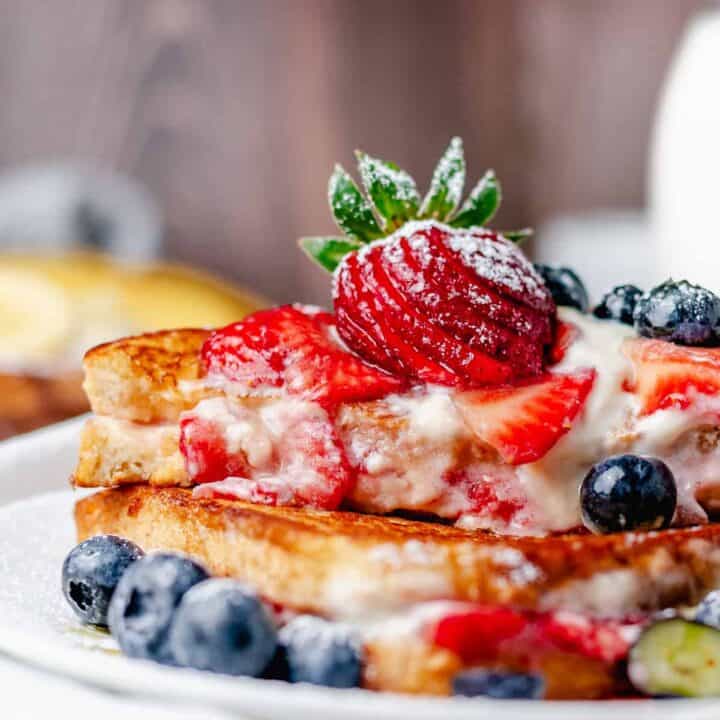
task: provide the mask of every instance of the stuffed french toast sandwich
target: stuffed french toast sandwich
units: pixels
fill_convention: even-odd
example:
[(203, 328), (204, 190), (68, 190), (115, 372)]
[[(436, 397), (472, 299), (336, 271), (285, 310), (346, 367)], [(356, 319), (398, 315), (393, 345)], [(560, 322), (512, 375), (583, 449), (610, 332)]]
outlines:
[(332, 311), (298, 304), (262, 310), (224, 328), (170, 330), (126, 338), (95, 347), (84, 356), (85, 388), (93, 413), (84, 428), (73, 484), (98, 491), (76, 502), (78, 545), (65, 560), (62, 588), (82, 621), (108, 626), (123, 652), (132, 657), (229, 674), (383, 691), (504, 698), (593, 699), (632, 695), (710, 695), (720, 692), (720, 528), (712, 519), (720, 504), (720, 298), (686, 281), (670, 280), (646, 292), (629, 284), (614, 287), (591, 312), (582, 280), (569, 268), (532, 265), (519, 247), (529, 232), (488, 229), (500, 201), (500, 183), (488, 171), (462, 202), (465, 167), (461, 141), (455, 137), (440, 160), (424, 198), (406, 171), (358, 152), (361, 187), (338, 165), (329, 182), (330, 206), (342, 234), (301, 239), (302, 250), (332, 274)]

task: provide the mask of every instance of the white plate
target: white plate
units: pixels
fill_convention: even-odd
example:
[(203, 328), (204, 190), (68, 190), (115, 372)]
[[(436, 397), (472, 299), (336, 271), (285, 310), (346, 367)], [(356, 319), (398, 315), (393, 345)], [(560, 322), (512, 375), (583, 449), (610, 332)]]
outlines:
[[(120, 656), (107, 636), (83, 629), (74, 619), (59, 591), (61, 560), (74, 543), (72, 508), (76, 496), (67, 489), (0, 506), (0, 650), (42, 668), (111, 690), (212, 705), (268, 720), (311, 718), (315, 720), (396, 720), (440, 718), (447, 720), (563, 720), (619, 720), (628, 716), (636, 720), (716, 720), (720, 715), (720, 701), (618, 701), (589, 703), (500, 701), (409, 697), (356, 690), (335, 690), (242, 678), (233, 678), (161, 666)], [(0, 446), (0, 500), (19, 493), (18, 482), (29, 492), (34, 488), (65, 485), (75, 450), (78, 426), (75, 422)]]

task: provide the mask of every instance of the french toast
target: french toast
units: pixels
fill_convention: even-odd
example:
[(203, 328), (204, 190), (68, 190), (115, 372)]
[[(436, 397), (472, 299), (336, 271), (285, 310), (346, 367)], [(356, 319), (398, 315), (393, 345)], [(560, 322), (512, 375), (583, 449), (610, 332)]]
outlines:
[[(284, 653), (286, 679), (407, 692), (491, 694), (507, 681), (502, 697), (597, 698), (627, 693), (631, 687), (624, 666), (633, 644), (660, 613), (688, 614), (720, 584), (720, 525), (711, 521), (720, 504), (720, 299), (700, 287), (670, 281), (645, 294), (630, 286), (613, 289), (591, 316), (582, 281), (568, 269), (532, 265), (514, 243), (523, 236), (484, 228), (499, 202), (499, 185), (489, 172), (461, 207), (443, 173), (464, 171), (460, 141), (453, 141), (422, 207), (409, 175), (360, 153), (367, 199), (339, 166), (330, 182), (331, 206), (345, 237), (304, 238), (301, 247), (333, 275), (333, 313), (301, 304), (270, 308), (216, 330), (178, 329), (121, 339), (94, 348), (85, 355), (85, 387), (94, 415), (84, 427), (73, 485), (100, 490), (76, 503), (78, 539), (116, 535), (144, 549), (182, 553), (203, 563), (191, 572), (240, 579), (255, 595), (232, 601), (251, 605), (267, 643), (259, 649)], [(323, 621), (333, 634), (346, 625), (362, 642), (362, 659), (349, 644), (335, 650), (310, 642), (329, 664), (317, 675), (294, 674), (293, 639), (282, 635), (296, 620)], [(127, 591), (115, 633), (122, 649), (139, 647), (135, 635), (123, 646), (124, 628), (147, 610)], [(161, 661), (199, 656), (180, 641), (176, 653), (142, 644), (142, 656)], [(203, 632), (179, 631), (181, 637), (200, 638), (207, 629), (203, 606), (187, 615)], [(217, 650), (247, 661), (224, 635), (196, 664)], [(249, 674), (271, 672), (267, 653)], [(141, 568), (138, 593), (153, 586)], [(262, 608), (275, 608), (276, 630)], [(214, 657), (215, 670), (228, 668)]]
[[(129, 539), (148, 550), (170, 550), (185, 553), (203, 562), (214, 575), (234, 577), (250, 584), (274, 604), (339, 620), (368, 620), (396, 613), (407, 617), (408, 609), (430, 607), (438, 601), (443, 612), (470, 604), (507, 605), (539, 612), (578, 613), (580, 617), (614, 608), (621, 613), (643, 613), (672, 605), (696, 602), (720, 578), (720, 527), (714, 525), (634, 535), (589, 536), (585, 535), (508, 539), (432, 523), (351, 513), (268, 507), (236, 501), (195, 499), (186, 488), (150, 488), (143, 485), (104, 490), (79, 501), (74, 512), (79, 540), (110, 533)], [(449, 695), (453, 677), (464, 668), (456, 654), (434, 644), (422, 628), (404, 626), (398, 634), (387, 621), (368, 635), (362, 685), (374, 690)], [(547, 683), (546, 697), (555, 699), (607, 697), (628, 692), (628, 685), (615, 661), (587, 655), (559, 643), (530, 660), (510, 648), (493, 660), (502, 669), (542, 671)]]
[(679, 605), (692, 605), (720, 582), (720, 525), (673, 529), (660, 532), (604, 535), (570, 534), (539, 538), (510, 538), (421, 521), (346, 512), (271, 507), (237, 501), (195, 498), (189, 490), (180, 488), (155, 488), (139, 485), (101, 491), (77, 502), (75, 516), (79, 540), (107, 532), (131, 539), (146, 549), (173, 549), (200, 558), (215, 574), (245, 579), (271, 600), (297, 609), (334, 617), (397, 610), (410, 603), (440, 600), (516, 606), (531, 610), (571, 610), (592, 615), (631, 615)]

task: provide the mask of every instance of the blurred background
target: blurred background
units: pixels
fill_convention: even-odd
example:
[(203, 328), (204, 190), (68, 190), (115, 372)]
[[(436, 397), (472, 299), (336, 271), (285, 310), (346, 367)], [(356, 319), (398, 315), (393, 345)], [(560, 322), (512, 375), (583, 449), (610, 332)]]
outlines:
[[(596, 296), (612, 282), (651, 283), (694, 254), (702, 256), (715, 230), (702, 216), (713, 211), (712, 145), (701, 142), (703, 130), (717, 134), (718, 118), (702, 108), (703, 98), (716, 94), (720, 56), (708, 59), (720, 42), (720, 32), (703, 38), (700, 29), (714, 24), (716, 4), (691, 0), (393, 0), (62, 0), (0, 0), (0, 247), (41, 256), (75, 248), (106, 252), (127, 263), (118, 270), (133, 277), (110, 281), (91, 263), (62, 260), (59, 270), (41, 269), (42, 278), (60, 282), (62, 293), (76, 293), (69, 320), (50, 319), (69, 328), (50, 354), (43, 344), (25, 375), (47, 376), (49, 357), (77, 364), (80, 346), (121, 333), (188, 321), (215, 325), (269, 300), (329, 303), (329, 281), (295, 249), (298, 236), (333, 232), (326, 196), (327, 179), (336, 160), (352, 168), (352, 152), (357, 146), (409, 169), (423, 191), (436, 161), (452, 135), (462, 135), (473, 182), (488, 166), (496, 169), (506, 194), (496, 225), (503, 227), (535, 226), (539, 230), (530, 250), (537, 259), (574, 265)], [(17, 326), (19, 309), (57, 305), (57, 297), (33, 291), (36, 305), (18, 301), (17, 287), (33, 285), (11, 259), (0, 265), (0, 306)], [(126, 265), (156, 259), (175, 261), (253, 290), (252, 296), (173, 270)], [(0, 359), (9, 369), (22, 367), (24, 339), (6, 341)], [(705, 245), (676, 243), (678, 224), (695, 223)], [(708, 176), (688, 164), (688, 139)], [(706, 187), (709, 207), (695, 206)], [(86, 314), (78, 331), (78, 307)], [(701, 115), (708, 127), (693, 125)]]

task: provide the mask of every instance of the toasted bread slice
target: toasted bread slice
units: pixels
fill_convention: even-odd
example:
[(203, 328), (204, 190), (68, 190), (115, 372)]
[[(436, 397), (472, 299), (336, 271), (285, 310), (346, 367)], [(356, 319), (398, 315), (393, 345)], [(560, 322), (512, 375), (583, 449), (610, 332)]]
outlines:
[(84, 360), (85, 380), (84, 385), (92, 410), (98, 414), (143, 423), (175, 421), (182, 411), (193, 407), (201, 399), (217, 393), (200, 382), (201, 369), (199, 352), (209, 332), (201, 329), (179, 329), (146, 334), (122, 339), (97, 346), (86, 353)]
[[(105, 532), (130, 538), (148, 550), (164, 549), (185, 552), (204, 562), (214, 574), (236, 577), (254, 585), (263, 596), (282, 605), (335, 618), (355, 618), (395, 612), (402, 614), (409, 605), (438, 599), (509, 605), (535, 610), (562, 609), (617, 616), (694, 602), (720, 578), (720, 525), (646, 533), (602, 536), (568, 535), (537, 539), (511, 539), (406, 519), (259, 506), (233, 501), (195, 499), (186, 489), (132, 486), (99, 492), (76, 503), (75, 516), (79, 540)], [(448, 694), (454, 676), (464, 667), (457, 656), (433, 645), (425, 635), (374, 635), (367, 641), (363, 685), (372, 689), (415, 693)], [(627, 685), (615, 664), (557, 649), (543, 652), (531, 667), (545, 674), (548, 698), (598, 698), (626, 692)], [(511, 655), (497, 658), (493, 666), (514, 670), (528, 670), (528, 658)]]
[(410, 603), (442, 599), (508, 605), (537, 610), (564, 609), (604, 616), (620, 616), (695, 602), (720, 582), (720, 524), (653, 532), (606, 535), (570, 534), (538, 538), (510, 538), (433, 523), (344, 512), (327, 512), (255, 505), (234, 501), (196, 499), (187, 489), (132, 486), (98, 492), (77, 503), (75, 515), (79, 539), (105, 532), (131, 538), (147, 550), (162, 548), (185, 552), (200, 558), (216, 574), (242, 578), (257, 587), (260, 592), (280, 604), (333, 617), (398, 609)]
[(73, 476), (73, 483), (79, 487), (112, 486), (142, 482), (159, 486), (187, 486), (191, 484), (179, 448), (179, 424), (144, 425), (102, 416), (94, 416), (85, 423), (81, 436), (78, 460)]

